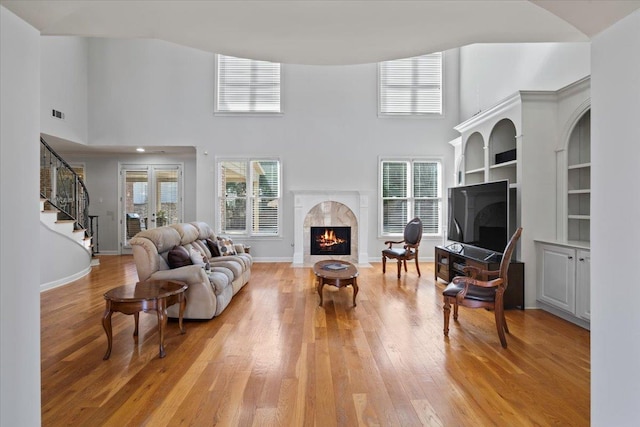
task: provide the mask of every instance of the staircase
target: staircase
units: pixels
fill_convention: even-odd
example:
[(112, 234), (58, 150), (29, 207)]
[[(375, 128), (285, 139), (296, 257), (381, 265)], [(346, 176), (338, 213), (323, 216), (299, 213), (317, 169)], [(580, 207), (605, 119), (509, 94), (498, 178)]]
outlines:
[(41, 138), (40, 165), (40, 242), (49, 255), (41, 258), (40, 269), (41, 291), (65, 284), (86, 274), (91, 270), (92, 260), (92, 239), (88, 216), (89, 196), (84, 182), (68, 163), (63, 159)]
[[(88, 231), (89, 219), (88, 213), (89, 201), (88, 190), (80, 177), (66, 161), (47, 144), (41, 136), (40, 169), (41, 221), (50, 228), (70, 237), (87, 248), (91, 248), (91, 230)], [(88, 236), (89, 243), (85, 242)]]
[(73, 220), (65, 219), (59, 220), (58, 217), (60, 210), (50, 208), (45, 208), (45, 204), (47, 204), (47, 199), (41, 198), (40, 201), (40, 219), (42, 223), (50, 229), (62, 235), (67, 237), (81, 245), (90, 252), (92, 247), (92, 239), (88, 234), (85, 229), (75, 227), (76, 222)]

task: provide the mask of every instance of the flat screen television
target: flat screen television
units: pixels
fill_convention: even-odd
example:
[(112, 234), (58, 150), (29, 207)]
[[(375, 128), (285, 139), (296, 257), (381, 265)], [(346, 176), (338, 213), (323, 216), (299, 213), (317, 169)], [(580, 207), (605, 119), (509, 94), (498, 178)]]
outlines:
[(508, 234), (509, 226), (509, 186), (507, 180), (455, 187), (449, 188), (448, 201), (448, 213), (449, 217), (447, 239), (454, 242), (470, 245), (499, 253), (503, 252), (509, 238)]

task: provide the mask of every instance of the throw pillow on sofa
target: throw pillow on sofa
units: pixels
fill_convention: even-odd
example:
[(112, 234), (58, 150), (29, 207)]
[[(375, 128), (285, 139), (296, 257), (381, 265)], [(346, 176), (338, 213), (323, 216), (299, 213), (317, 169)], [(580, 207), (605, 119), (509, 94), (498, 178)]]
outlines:
[(197, 250), (193, 248), (189, 248), (189, 256), (191, 261), (193, 265), (198, 265), (204, 267), (208, 264), (208, 260), (206, 256)]
[(217, 243), (212, 240), (213, 239), (207, 238), (206, 243), (211, 253), (212, 257), (217, 257), (221, 256)]
[(193, 264), (189, 253), (186, 248), (176, 245), (169, 252), (167, 258), (168, 264), (171, 269), (177, 268)]
[(219, 237), (217, 239), (217, 244), (219, 252), (221, 256), (234, 255), (236, 255), (236, 252), (235, 247), (231, 239)]

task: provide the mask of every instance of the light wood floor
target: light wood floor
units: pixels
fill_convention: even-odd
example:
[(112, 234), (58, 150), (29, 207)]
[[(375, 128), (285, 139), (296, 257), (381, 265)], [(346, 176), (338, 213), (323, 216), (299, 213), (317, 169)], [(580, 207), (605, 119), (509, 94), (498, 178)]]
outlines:
[(360, 270), (358, 306), (351, 307), (351, 288), (336, 291), (326, 286), (324, 307), (320, 308), (310, 268), (293, 268), (287, 263), (254, 263), (252, 278), (220, 316), (210, 321), (186, 321), (186, 335), (179, 334), (177, 322), (169, 322), (165, 338), (166, 358), (158, 359), (157, 317), (152, 313), (140, 315), (140, 337), (133, 340), (133, 316), (113, 314), (114, 347), (109, 361), (102, 360), (107, 344), (100, 320), (104, 309), (103, 293), (113, 287), (138, 279), (131, 256), (105, 256), (86, 278), (41, 294), (42, 348), (42, 422), (44, 426), (172, 426), (183, 425), (206, 426), (417, 426), (421, 425), (480, 426), (589, 425), (590, 399), (590, 333), (540, 310), (506, 311), (511, 333), (506, 351), (499, 344), (492, 312), (461, 308), (459, 323), (452, 322), (449, 340), (442, 338), (442, 283), (434, 285), (432, 263), (422, 262), (422, 279), (411, 269), (397, 281), (394, 265), (382, 276), (380, 263)]

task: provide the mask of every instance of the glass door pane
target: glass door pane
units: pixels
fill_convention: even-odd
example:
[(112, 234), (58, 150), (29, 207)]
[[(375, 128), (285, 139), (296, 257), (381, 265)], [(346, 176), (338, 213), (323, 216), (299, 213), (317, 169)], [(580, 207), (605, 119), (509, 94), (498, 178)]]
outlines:
[(124, 225), (123, 223), (125, 246), (128, 246), (129, 239), (142, 230), (147, 228), (149, 213), (149, 172), (146, 170), (124, 170)]
[(182, 165), (122, 165), (121, 170), (121, 176), (123, 181), (122, 216), (122, 228), (124, 232), (122, 238), (122, 247), (125, 253), (130, 249), (129, 240), (140, 231), (153, 228), (182, 222)]
[(168, 170), (157, 167), (154, 168), (155, 196), (155, 225), (159, 227), (166, 225), (178, 223), (181, 221), (181, 214), (179, 188), (179, 171), (175, 169)]

